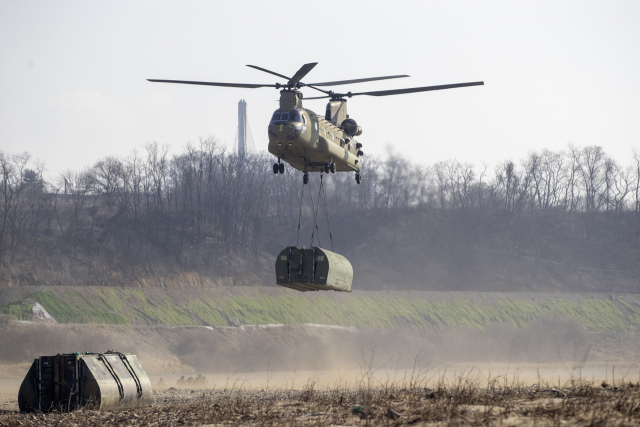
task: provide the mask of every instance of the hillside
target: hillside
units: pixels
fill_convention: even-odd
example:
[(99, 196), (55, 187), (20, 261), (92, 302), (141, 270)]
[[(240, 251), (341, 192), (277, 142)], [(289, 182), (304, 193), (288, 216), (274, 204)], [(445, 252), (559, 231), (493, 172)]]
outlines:
[[(138, 354), (146, 369), (153, 374), (200, 372), (308, 371), (358, 369), (371, 365), (381, 369), (411, 369), (418, 359), (421, 365), (458, 363), (561, 364), (564, 370), (590, 362), (628, 365), (640, 351), (640, 296), (618, 294), (498, 293), (394, 291), (356, 291), (350, 294), (330, 293), (305, 293), (269, 287), (139, 288), (88, 287), (8, 288), (0, 289), (0, 330), (4, 345), (0, 347), (0, 377), (18, 378), (36, 356), (63, 352), (119, 350)], [(35, 321), (32, 309), (37, 302), (56, 319), (57, 323)], [(8, 321), (8, 312), (25, 323)]]
[(0, 289), (0, 313), (12, 314), (21, 320), (31, 320), (33, 303), (38, 302), (60, 323), (81, 323), (135, 325), (199, 326), (221, 327), (231, 325), (233, 317), (246, 325), (264, 325), (268, 324), (301, 325), (307, 323), (333, 325), (359, 328), (393, 329), (408, 327), (428, 331), (444, 331), (462, 328), (484, 328), (493, 324), (505, 324), (520, 328), (529, 326), (539, 321), (558, 318), (569, 319), (593, 332), (636, 332), (640, 324), (640, 295), (586, 293), (582, 294), (542, 293), (501, 293), (394, 291), (356, 291), (350, 294), (327, 292), (304, 293), (272, 287), (222, 287), (167, 288), (60, 287), (36, 288), (29, 287)]

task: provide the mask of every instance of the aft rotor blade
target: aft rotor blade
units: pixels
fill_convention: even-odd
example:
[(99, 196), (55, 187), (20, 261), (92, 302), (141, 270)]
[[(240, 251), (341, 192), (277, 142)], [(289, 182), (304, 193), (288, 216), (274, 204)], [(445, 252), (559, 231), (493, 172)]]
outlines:
[(401, 89), (378, 91), (356, 93), (352, 93), (351, 96), (359, 95), (378, 96), (384, 96), (402, 94), (447, 89), (463, 87), (471, 86), (484, 85), (484, 82), (480, 81), (481, 82), (475, 82), (454, 84), (433, 86), (422, 87)]
[(303, 65), (288, 82), (289, 85), (293, 86), (300, 82), (300, 80), (306, 76), (317, 64), (317, 62), (313, 63), (308, 63)]
[(313, 83), (309, 85), (317, 86), (331, 86), (347, 84), (364, 82), (382, 80), (399, 78), (410, 77), (409, 75), (395, 75), (393, 76), (387, 76), (367, 78), (338, 81), (318, 83)]
[(286, 80), (290, 80), (291, 78), (272, 71), (268, 70), (264, 68), (252, 65), (246, 65), (249, 67), (268, 73), (282, 78)]
[(208, 82), (190, 81), (168, 80), (147, 79), (148, 81), (153, 82), (173, 83), (182, 84), (202, 85), (215, 86), (229, 87), (246, 88), (274, 87), (276, 85), (264, 84), (244, 84), (230, 83)]

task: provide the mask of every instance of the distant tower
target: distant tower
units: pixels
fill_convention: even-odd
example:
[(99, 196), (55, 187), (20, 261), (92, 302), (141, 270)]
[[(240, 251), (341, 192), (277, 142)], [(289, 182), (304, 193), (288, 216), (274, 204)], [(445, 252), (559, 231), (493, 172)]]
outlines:
[(245, 159), (247, 154), (255, 150), (255, 146), (253, 140), (247, 117), (247, 104), (245, 100), (240, 100), (238, 103), (238, 129), (237, 127), (235, 146), (237, 150), (238, 157), (243, 160)]
[(246, 133), (247, 128), (246, 103), (244, 100), (240, 100), (238, 104), (238, 156), (244, 160), (246, 153)]

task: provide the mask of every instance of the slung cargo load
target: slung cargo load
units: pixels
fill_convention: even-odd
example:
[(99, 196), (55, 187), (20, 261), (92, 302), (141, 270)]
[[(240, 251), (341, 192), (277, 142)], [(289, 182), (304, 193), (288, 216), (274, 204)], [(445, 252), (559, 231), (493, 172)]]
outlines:
[(98, 410), (102, 410), (126, 407), (151, 405), (153, 399), (151, 382), (135, 355), (107, 351), (107, 353), (59, 354), (55, 356), (41, 356), (34, 361), (19, 390), (18, 402), (21, 413), (35, 411), (48, 412), (56, 410), (69, 411), (88, 406)]
[(298, 248), (293, 246), (285, 249), (279, 254), (276, 263), (276, 276), (278, 285), (305, 292), (306, 291), (331, 290), (345, 292), (350, 292), (353, 278), (353, 270), (351, 264), (345, 257), (330, 251), (316, 247), (309, 248)]

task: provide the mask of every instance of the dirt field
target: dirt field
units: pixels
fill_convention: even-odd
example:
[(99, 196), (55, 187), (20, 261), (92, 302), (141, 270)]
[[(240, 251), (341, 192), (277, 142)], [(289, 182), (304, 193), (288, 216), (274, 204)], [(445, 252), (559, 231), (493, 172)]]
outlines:
[(159, 390), (154, 392), (154, 403), (151, 407), (112, 411), (79, 410), (72, 413), (22, 414), (10, 409), (0, 411), (0, 426), (23, 426), (190, 425), (271, 425), (275, 426), (310, 425), (502, 425), (510, 426), (541, 425), (637, 425), (640, 421), (640, 384), (623, 381), (596, 384), (577, 377), (559, 387), (542, 381), (529, 386), (512, 376), (497, 376), (487, 381), (481, 381), (469, 373), (462, 373), (450, 379), (445, 376), (434, 377), (414, 372), (402, 381), (379, 382), (366, 374), (350, 386), (338, 384), (324, 391), (313, 377), (300, 387), (254, 390), (245, 389), (241, 383), (234, 382), (220, 388), (200, 390)]

